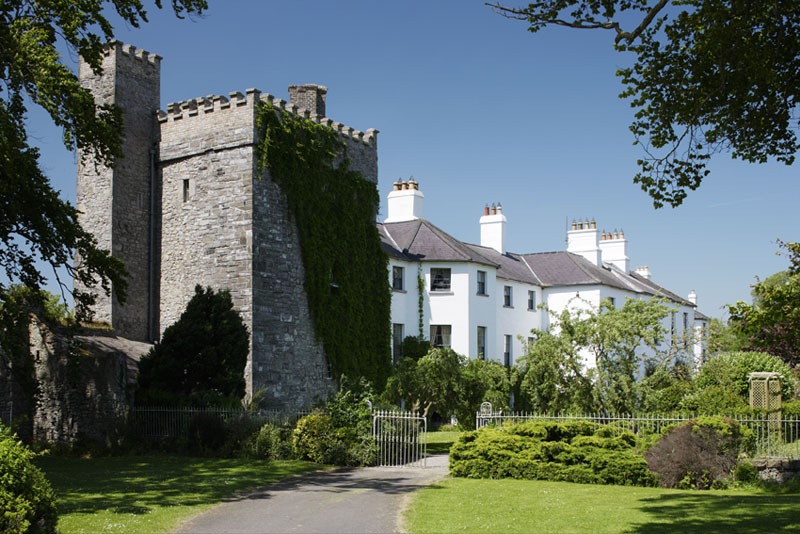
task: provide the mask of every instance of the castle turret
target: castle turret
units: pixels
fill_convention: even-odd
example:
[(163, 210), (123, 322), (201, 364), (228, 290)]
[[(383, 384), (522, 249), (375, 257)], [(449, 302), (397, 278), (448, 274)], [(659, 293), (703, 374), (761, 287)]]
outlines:
[(102, 60), (102, 74), (96, 74), (84, 60), (79, 61), (79, 78), (82, 85), (90, 90), (98, 105), (112, 104), (121, 109), (124, 123), (123, 157), (117, 159), (111, 167), (101, 165), (83, 151), (79, 151), (77, 190), (77, 208), (81, 212), (80, 224), (97, 238), (100, 247), (111, 251), (112, 255), (123, 261), (128, 271), (127, 301), (123, 306), (112, 297), (99, 292), (94, 310), (96, 320), (109, 323), (119, 336), (148, 342), (158, 336), (155, 326), (155, 272), (156, 257), (151, 233), (156, 223), (154, 205), (156, 191), (154, 158), (159, 136), (156, 115), (160, 99), (160, 57), (119, 42), (112, 42), (106, 46)]
[(312, 116), (321, 117), (326, 116), (326, 102), (327, 87), (316, 84), (306, 84), (304, 85), (290, 85), (288, 88), (290, 100), (290, 104), (296, 105), (309, 111)]

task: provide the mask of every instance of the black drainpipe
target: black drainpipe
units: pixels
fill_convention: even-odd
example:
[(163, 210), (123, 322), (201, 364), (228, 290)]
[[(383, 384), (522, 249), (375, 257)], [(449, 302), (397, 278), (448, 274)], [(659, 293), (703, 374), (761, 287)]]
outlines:
[(147, 309), (148, 329), (148, 339), (152, 342), (157, 340), (156, 327), (156, 255), (155, 246), (156, 248), (156, 156), (157, 152), (156, 145), (152, 145), (149, 152), (150, 160), (149, 184), (150, 188), (149, 238), (148, 255), (148, 305)]

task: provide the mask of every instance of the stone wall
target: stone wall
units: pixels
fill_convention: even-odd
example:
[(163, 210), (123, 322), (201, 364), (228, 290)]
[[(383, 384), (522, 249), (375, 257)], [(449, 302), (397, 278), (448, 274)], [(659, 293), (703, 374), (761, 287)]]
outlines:
[(98, 104), (114, 104), (122, 110), (124, 123), (123, 157), (116, 160), (112, 168), (101, 165), (91, 158), (84, 161), (84, 153), (79, 154), (77, 194), (77, 208), (82, 213), (80, 220), (83, 227), (95, 235), (101, 248), (111, 251), (114, 256), (122, 260), (129, 272), (127, 299), (125, 306), (101, 292), (97, 295), (98, 303), (94, 308), (96, 320), (110, 323), (121, 336), (142, 341), (151, 340), (155, 334), (151, 327), (151, 213), (151, 190), (156, 184), (151, 182), (151, 154), (158, 140), (156, 113), (160, 105), (160, 57), (115, 41), (106, 47), (101, 74), (95, 74), (83, 60), (79, 64), (79, 76), (82, 85), (90, 90)]
[(265, 406), (291, 411), (308, 407), (318, 400), (324, 400), (334, 388), (321, 344), (316, 338), (304, 286), (305, 277), (299, 235), (295, 222), (288, 212), (287, 200), (277, 184), (268, 175), (254, 183), (253, 278), (252, 391), (261, 393)]
[(94, 335), (70, 337), (58, 329), (52, 329), (32, 315), (29, 331), (29, 338), (34, 377), (38, 386), (35, 398), (21, 394), (14, 399), (16, 417), (27, 423), (19, 428), (21, 437), (35, 441), (52, 443), (111, 446), (119, 443), (124, 434), (126, 417), (133, 400), (133, 393), (139, 358), (149, 350), (151, 345), (106, 335)]
[(229, 99), (217, 97), (208, 108), (193, 101), (169, 105), (167, 113), (161, 116), (161, 138), (160, 159), (161, 181), (160, 332), (176, 321), (193, 295), (196, 284), (230, 291), (236, 309), (252, 333), (252, 248), (254, 152), (254, 104), (259, 95), (255, 90), (246, 94), (236, 93)]
[(758, 458), (751, 461), (758, 471), (759, 476), (763, 481), (781, 484), (796, 476), (800, 473), (800, 460), (796, 459), (780, 458)]

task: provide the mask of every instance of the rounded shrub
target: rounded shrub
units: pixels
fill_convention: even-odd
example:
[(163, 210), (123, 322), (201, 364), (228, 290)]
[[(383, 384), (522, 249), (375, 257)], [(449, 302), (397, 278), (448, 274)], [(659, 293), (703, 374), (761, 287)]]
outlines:
[(54, 493), (43, 473), (31, 462), (36, 455), (20, 442), (9, 429), (0, 425), (0, 531), (6, 533), (42, 532), (48, 533), (56, 532), (57, 516)]
[(326, 452), (332, 437), (333, 428), (331, 418), (329, 415), (321, 413), (312, 413), (301, 418), (297, 423), (292, 436), (292, 442), (295, 453), (298, 458), (308, 460), (319, 463), (326, 463)]
[(731, 476), (736, 465), (740, 453), (749, 447), (753, 438), (752, 432), (734, 420), (720, 417), (700, 417), (668, 429), (658, 442), (645, 452), (645, 459), (650, 470), (657, 473), (661, 486), (669, 488), (682, 488), (707, 489), (718, 486)]
[(243, 445), (241, 451), (241, 456), (248, 458), (269, 460), (288, 459), (291, 455), (291, 445), (284, 435), (283, 429), (275, 424), (267, 423), (255, 432), (251, 434)]

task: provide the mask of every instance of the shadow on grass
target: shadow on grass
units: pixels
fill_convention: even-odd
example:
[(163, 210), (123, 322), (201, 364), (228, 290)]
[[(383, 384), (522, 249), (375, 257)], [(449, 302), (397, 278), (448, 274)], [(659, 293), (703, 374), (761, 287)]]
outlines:
[(798, 494), (788, 495), (777, 492), (767, 492), (756, 495), (749, 494), (696, 492), (691, 494), (682, 493), (664, 494), (657, 497), (641, 499), (640, 510), (651, 516), (652, 520), (639, 524), (632, 525), (634, 531), (651, 533), (698, 532), (708, 533), (713, 532), (763, 532), (796, 531), (800, 530), (800, 509), (797, 505)]
[(320, 467), (310, 463), (289, 461), (274, 462), (182, 457), (141, 457), (131, 456), (85, 459), (71, 457), (45, 456), (36, 460), (57, 492), (59, 514), (80, 513), (92, 513), (103, 510), (119, 513), (144, 514), (156, 508), (179, 506), (194, 506), (219, 502), (238, 492), (269, 484), (277, 480)]

